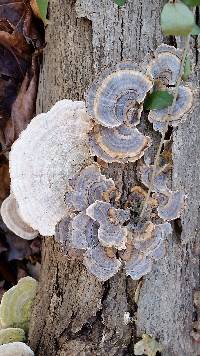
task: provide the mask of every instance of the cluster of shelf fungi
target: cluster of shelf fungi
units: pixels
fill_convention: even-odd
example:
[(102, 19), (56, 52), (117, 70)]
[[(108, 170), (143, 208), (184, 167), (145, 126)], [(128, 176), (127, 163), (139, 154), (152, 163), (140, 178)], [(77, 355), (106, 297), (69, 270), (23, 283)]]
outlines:
[[(90, 273), (102, 281), (106, 281), (123, 268), (130, 277), (137, 280), (152, 270), (152, 264), (166, 254), (165, 244), (171, 233), (171, 221), (179, 217), (185, 205), (184, 192), (171, 190), (171, 172), (172, 168), (170, 148), (170, 143), (166, 142), (157, 172), (145, 213), (141, 219), (140, 212), (146, 198), (153, 168), (149, 153), (153, 143), (151, 138), (147, 136), (142, 128), (142, 121), (146, 116), (156, 131), (162, 132), (168, 108), (144, 112), (143, 103), (148, 93), (158, 88), (173, 92), (180, 71), (182, 51), (167, 45), (160, 45), (147, 64), (139, 66), (130, 62), (121, 63), (107, 69), (97, 77), (86, 93), (85, 102), (66, 100), (58, 101), (49, 112), (38, 115), (27, 127), (13, 145), (10, 154), (11, 196), (2, 203), (1, 212), (4, 221), (10, 229), (23, 238), (32, 239), (39, 233), (44, 236), (53, 236), (61, 243), (66, 254), (80, 258)], [(127, 162), (137, 162), (138, 184), (132, 187), (128, 201), (122, 205), (120, 199), (120, 194), (113, 180), (103, 175), (101, 166), (103, 162), (107, 164), (117, 162), (123, 167)], [(170, 118), (170, 126), (176, 126), (186, 119), (193, 103), (192, 91), (189, 86), (180, 84), (177, 100)], [(93, 161), (97, 156), (97, 162)]]

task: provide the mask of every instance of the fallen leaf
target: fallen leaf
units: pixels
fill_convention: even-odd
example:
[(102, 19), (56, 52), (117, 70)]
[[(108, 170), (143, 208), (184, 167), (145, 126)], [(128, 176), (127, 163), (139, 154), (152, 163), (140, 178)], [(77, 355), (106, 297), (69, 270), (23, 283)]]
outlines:
[(10, 183), (9, 168), (8, 164), (4, 164), (0, 165), (0, 183), (1, 181), (0, 188), (0, 201), (2, 201), (9, 195), (10, 187)]
[(17, 139), (19, 135), (27, 126), (29, 124), (35, 113), (36, 98), (37, 94), (38, 74), (38, 60), (37, 56), (33, 56), (32, 63), (31, 74), (27, 73), (23, 81), (17, 97), (15, 101), (12, 106), (11, 118), (7, 122), (6, 126), (3, 130), (4, 142), (5, 146), (7, 147), (11, 146), (13, 142)]

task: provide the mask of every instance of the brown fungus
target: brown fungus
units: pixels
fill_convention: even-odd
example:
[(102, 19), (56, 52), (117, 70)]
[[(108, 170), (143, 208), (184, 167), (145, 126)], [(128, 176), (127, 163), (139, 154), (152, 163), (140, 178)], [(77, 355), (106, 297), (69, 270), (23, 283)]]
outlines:
[(69, 188), (65, 196), (65, 202), (67, 206), (68, 211), (77, 211), (77, 212), (85, 210), (86, 208), (97, 200), (109, 200), (111, 193), (116, 190), (115, 185), (112, 179), (108, 179), (103, 175), (101, 173), (100, 168), (97, 164), (93, 164), (83, 169), (77, 176), (76, 176), (70, 180), (69, 184)]
[(121, 63), (113, 67), (105, 70), (94, 82), (86, 93), (86, 106), (88, 114), (92, 116), (96, 122), (106, 127), (116, 127), (128, 121), (132, 123), (132, 116), (135, 122), (135, 109), (139, 103), (142, 103), (147, 93), (152, 87), (152, 81), (142, 73), (136, 70), (134, 64), (130, 63)]
[(179, 51), (175, 48), (171, 46), (160, 45), (155, 53), (155, 59), (151, 61), (147, 69), (147, 73), (151, 76), (154, 81), (158, 80), (159, 81), (166, 85), (175, 85), (177, 81), (180, 72), (181, 62), (180, 55)]
[(130, 214), (128, 210), (116, 209), (108, 203), (100, 201), (96, 201), (96, 202), (88, 207), (86, 211), (86, 214), (99, 224), (98, 238), (102, 246), (107, 247), (115, 247), (120, 250), (126, 248), (125, 244), (127, 239), (127, 235), (128, 231), (127, 228), (122, 226), (130, 217)]
[[(192, 109), (193, 99), (193, 97), (192, 92), (190, 88), (185, 86), (179, 86), (178, 97), (175, 104), (169, 119), (169, 124), (175, 127), (181, 122), (184, 121), (187, 117), (188, 112)], [(164, 108), (164, 109), (155, 110), (151, 110), (148, 116), (149, 121), (154, 124), (161, 123), (161, 124), (165, 123), (167, 118), (168, 112), (168, 108)], [(157, 129), (163, 129), (163, 125), (161, 125), (161, 128), (157, 127)], [(169, 89), (172, 93), (173, 95), (173, 89)]]
[(24, 222), (20, 215), (18, 205), (15, 199), (13, 194), (11, 193), (9, 197), (6, 198), (3, 202), (1, 206), (1, 215), (4, 222), (8, 228), (18, 236), (19, 236), (24, 239), (28, 240), (32, 240), (33, 239), (38, 235), (38, 231), (34, 230), (28, 225)]
[(113, 276), (118, 272), (121, 266), (121, 262), (115, 257), (112, 258), (108, 256), (104, 250), (101, 246), (95, 246), (97, 247), (88, 250), (85, 255), (83, 262), (89, 272), (95, 276), (101, 281), (106, 281)]
[(126, 125), (122, 125), (116, 128), (111, 129), (98, 125), (89, 135), (89, 141), (92, 153), (94, 155), (100, 158), (104, 161), (109, 162), (120, 162), (118, 163), (134, 162), (143, 156), (146, 149), (150, 146), (151, 142), (150, 138), (147, 136), (145, 136), (136, 128), (127, 127)]

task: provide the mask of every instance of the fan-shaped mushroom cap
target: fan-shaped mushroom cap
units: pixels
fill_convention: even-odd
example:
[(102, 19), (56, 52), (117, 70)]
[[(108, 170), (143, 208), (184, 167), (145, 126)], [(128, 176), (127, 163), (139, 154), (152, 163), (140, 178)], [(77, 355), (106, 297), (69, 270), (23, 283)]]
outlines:
[(43, 235), (53, 235), (55, 232), (55, 226), (66, 214), (66, 207), (64, 201), (64, 196), (69, 179), (77, 173), (87, 164), (91, 162), (90, 154), (88, 145), (87, 134), (93, 126), (86, 113), (84, 102), (75, 102), (68, 100), (62, 100), (55, 105), (48, 113), (39, 115), (33, 119), (26, 129), (22, 133), (18, 140), (13, 144), (10, 156), (11, 187), (19, 207), (20, 214), (24, 221)]
[(31, 350), (29, 346), (28, 347), (25, 343), (19, 342), (15, 342), (6, 344), (0, 346), (0, 356), (34, 356), (34, 354), (32, 350)]
[(93, 164), (83, 169), (76, 177), (70, 180), (70, 185), (71, 191), (68, 191), (65, 196), (65, 202), (67, 206), (68, 210), (81, 211), (85, 210), (88, 206), (95, 202), (95, 200), (104, 200), (108, 194), (115, 190), (115, 185), (112, 179), (108, 179), (103, 175), (101, 173), (99, 166), (95, 164)]
[[(182, 121), (186, 118), (186, 114), (190, 111), (192, 107), (193, 99), (192, 92), (190, 88), (185, 86), (179, 86), (178, 99), (177, 97), (176, 103), (174, 107), (170, 116), (170, 124), (174, 126), (176, 126)], [(162, 123), (166, 121), (166, 119), (168, 112), (168, 108), (163, 108), (165, 109), (154, 110), (150, 111), (149, 115), (148, 116), (149, 121), (153, 123), (160, 122)]]
[(174, 220), (180, 217), (181, 213), (184, 208), (185, 202), (185, 196), (183, 192), (177, 191), (171, 191), (169, 189), (167, 193), (166, 191), (167, 202), (163, 204), (159, 204), (158, 209), (157, 207), (159, 217), (163, 219), (165, 221), (169, 221)]
[(141, 254), (136, 250), (134, 250), (134, 253), (132, 257), (129, 261), (125, 262), (126, 271), (126, 275), (129, 275), (133, 280), (137, 280), (141, 278), (143, 276), (147, 274), (152, 270), (152, 266), (153, 262), (151, 259), (146, 256), (144, 256)]
[(155, 225), (151, 222), (147, 222), (143, 228), (133, 233), (133, 242), (132, 240), (133, 248), (131, 258), (127, 261), (125, 263), (127, 274), (131, 276), (131, 278), (135, 279), (139, 279), (144, 275), (150, 272), (152, 268), (152, 264), (154, 260), (156, 261), (160, 259), (165, 256), (165, 247), (164, 242), (171, 233), (172, 229), (170, 223), (166, 223)]
[(20, 342), (25, 341), (25, 333), (23, 329), (17, 328), (7, 328), (5, 329), (1, 329), (0, 332), (0, 345), (9, 343), (14, 342)]
[(107, 280), (116, 274), (119, 270), (121, 266), (121, 262), (115, 257), (111, 258), (105, 253), (104, 249), (100, 246), (95, 246), (97, 247), (88, 250), (85, 255), (83, 263), (91, 274), (92, 274), (102, 281), (106, 281)]
[(71, 237), (70, 238), (70, 246), (73, 248), (79, 249), (83, 249), (87, 250), (88, 248), (92, 248), (96, 246), (98, 243), (98, 237), (97, 239), (98, 231), (98, 225), (95, 221), (85, 214), (85, 212), (81, 212), (76, 216), (73, 219), (70, 226)]
[(4, 328), (7, 327), (18, 327), (23, 329), (27, 332), (30, 319), (33, 300), (34, 300), (36, 292), (37, 282), (36, 280), (30, 277), (25, 277), (20, 279), (17, 285), (11, 288), (3, 294), (0, 307), (0, 320), (1, 324)]
[[(156, 175), (154, 181), (152, 189), (151, 188), (152, 192), (157, 192), (164, 193), (167, 191), (168, 191), (167, 185), (168, 175), (166, 172), (162, 171), (161, 173)], [(153, 170), (153, 166), (143, 165), (140, 169), (140, 179), (142, 183), (143, 184), (148, 188), (149, 188), (151, 176)]]
[(9, 197), (4, 200), (1, 206), (1, 215), (3, 220), (7, 227), (17, 235), (24, 239), (30, 240), (35, 238), (38, 234), (38, 231), (33, 230), (32, 228), (23, 221), (19, 213), (18, 205), (15, 199), (13, 194), (11, 193)]
[(89, 206), (86, 211), (86, 214), (94, 220), (97, 221), (100, 226), (98, 232), (98, 238), (103, 247), (115, 247), (120, 250), (126, 248), (125, 244), (127, 239), (127, 234), (128, 232), (126, 227), (122, 227), (121, 225), (130, 218), (130, 214), (128, 210), (116, 209), (111, 206), (111, 204), (104, 202), (100, 201), (96, 201), (96, 202)]
[(97, 156), (103, 160), (107, 162), (117, 162), (124, 163), (129, 162), (134, 162), (140, 158), (144, 155), (144, 151), (150, 146), (151, 142), (150, 138), (144, 135), (135, 128), (128, 127), (124, 125), (119, 126), (119, 127), (111, 129), (100, 126), (96, 127), (89, 135), (89, 140), (91, 148), (92, 154)]
[(179, 55), (181, 53), (171, 46), (160, 46), (160, 47), (155, 53), (155, 59), (151, 61), (147, 69), (147, 73), (151, 76), (153, 80), (161, 80), (164, 84), (169, 85), (175, 85), (177, 81), (180, 72), (181, 62)]
[(148, 221), (148, 222), (144, 224), (144, 226), (140, 228), (133, 233), (133, 243), (134, 247), (144, 255), (152, 257), (155, 259), (158, 259), (154, 257), (154, 253), (156, 250), (155, 256), (161, 255), (160, 259), (164, 255), (160, 253), (163, 252), (163, 248), (161, 248), (161, 244), (165, 241), (172, 231), (171, 224), (166, 222), (161, 224), (155, 225), (152, 222)]
[(114, 67), (106, 70), (96, 79), (89, 89), (86, 95), (86, 103), (87, 111), (94, 119), (98, 123), (106, 127), (116, 127), (127, 121), (132, 121), (131, 116), (134, 115), (134, 108), (137, 103), (141, 103), (144, 99), (147, 93), (152, 87), (152, 82), (148, 77), (135, 69), (135, 65), (130, 63), (121, 63)]
[(182, 49), (179, 49), (173, 46), (172, 46), (162, 43), (161, 45), (157, 47), (154, 53), (157, 54), (164, 53), (168, 52), (167, 53), (175, 54), (174, 55), (181, 59), (182, 57), (182, 51), (183, 53)]

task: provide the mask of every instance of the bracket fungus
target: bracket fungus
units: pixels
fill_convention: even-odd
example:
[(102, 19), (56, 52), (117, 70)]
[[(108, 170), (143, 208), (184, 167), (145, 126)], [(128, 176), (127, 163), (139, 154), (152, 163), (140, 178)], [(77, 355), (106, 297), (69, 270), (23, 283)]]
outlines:
[(94, 200), (102, 200), (109, 199), (110, 194), (116, 189), (114, 183), (112, 179), (108, 179), (103, 175), (101, 173), (100, 168), (97, 164), (93, 164), (88, 166), (79, 172), (79, 174), (74, 177), (70, 180), (68, 190), (65, 196), (65, 202), (67, 206), (68, 211), (82, 211), (86, 209), (90, 205), (96, 201)]
[(168, 190), (165, 194), (165, 196), (164, 203), (161, 202), (157, 208), (159, 217), (165, 221), (169, 221), (174, 220), (180, 217), (181, 213), (184, 208), (185, 204), (185, 196), (183, 192), (179, 191), (172, 191)]
[(100, 75), (93, 83), (86, 94), (86, 105), (88, 114), (98, 123), (103, 126), (112, 128), (119, 126), (127, 121), (128, 116), (129, 117), (128, 121), (131, 121), (131, 116), (135, 116), (135, 108), (137, 104), (143, 102), (148, 90), (149, 92), (153, 85), (149, 77), (136, 70), (135, 65), (131, 63), (121, 63), (111, 68), (107, 69), (103, 72)]
[(151, 145), (151, 141), (149, 137), (142, 134), (137, 128), (127, 127), (126, 125), (122, 125), (116, 128), (108, 128), (97, 125), (94, 129), (89, 135), (89, 140), (91, 148), (92, 154), (100, 158), (106, 162), (120, 162), (118, 163), (134, 162), (143, 156), (146, 149)]
[[(181, 213), (185, 206), (185, 194), (180, 191), (173, 191), (168, 188), (167, 184), (169, 177), (169, 172), (162, 171), (156, 175), (152, 189), (152, 191), (156, 193), (151, 196), (158, 201), (158, 205), (157, 209), (158, 215), (161, 219), (165, 221), (169, 221), (174, 220), (180, 217)], [(150, 184), (150, 176), (152, 172), (152, 166), (143, 166), (140, 170), (140, 178), (142, 183), (148, 188)]]
[(10, 164), (11, 188), (19, 206), (20, 214), (24, 221), (34, 229), (39, 231), (41, 235), (47, 236), (55, 234), (55, 226), (66, 213), (66, 206), (63, 199), (69, 179), (71, 178), (84, 167), (92, 162), (88, 144), (88, 133), (92, 128), (92, 124), (86, 112), (84, 102), (67, 100), (63, 100), (56, 103), (48, 113), (36, 116), (15, 142), (12, 147), (10, 155)]
[(126, 274), (131, 276), (131, 278), (135, 280), (139, 279), (143, 276), (148, 273), (152, 270), (153, 262), (158, 260), (165, 256), (165, 246), (164, 244), (168, 236), (171, 234), (172, 230), (170, 223), (166, 223), (155, 225), (150, 222), (148, 222), (143, 228), (137, 231), (132, 233), (131, 241), (129, 241), (129, 246), (130, 252), (127, 259), (127, 253), (125, 256), (121, 255), (121, 259), (125, 260), (125, 264)]
[(9, 343), (14, 342), (21, 342), (25, 341), (25, 333), (23, 329), (17, 328), (8, 328), (4, 329), (0, 329), (0, 345)]
[(150, 63), (147, 68), (147, 74), (155, 81), (157, 80), (162, 82), (163, 84), (171, 86), (176, 84), (180, 71), (181, 63), (180, 55), (180, 51), (178, 50), (174, 47), (166, 45), (160, 45), (155, 52), (155, 59), (153, 59)]
[(34, 356), (34, 354), (32, 350), (31, 350), (29, 346), (28, 347), (25, 343), (19, 342), (15, 342), (6, 344), (0, 346), (0, 356)]
[(121, 262), (114, 256), (109, 258), (105, 251), (102, 247), (98, 245), (94, 248), (88, 250), (85, 255), (83, 262), (89, 272), (97, 277), (99, 280), (104, 281), (108, 280), (110, 278), (118, 272), (121, 266)]
[(30, 277), (25, 277), (20, 279), (17, 285), (11, 288), (3, 294), (0, 306), (0, 321), (3, 328), (10, 327), (14, 327), (21, 328), (26, 331), (28, 330), (32, 307), (33, 301), (35, 297), (36, 293), (37, 281)]
[(17, 236), (19, 236), (24, 239), (29, 240), (31, 240), (38, 236), (38, 231), (34, 230), (22, 220), (22, 219), (19, 212), (19, 208), (16, 199), (15, 199), (13, 194), (11, 193), (3, 202), (1, 206), (1, 214), (3, 221), (10, 230), (14, 232)]
[(126, 248), (125, 244), (127, 239), (127, 234), (128, 232), (126, 227), (123, 227), (123, 223), (129, 220), (130, 214), (128, 210), (116, 209), (112, 207), (110, 203), (103, 202), (98, 200), (86, 209), (86, 214), (95, 221), (99, 224), (98, 234), (98, 238), (102, 246), (107, 247), (114, 247), (120, 250)]
[(98, 224), (83, 212), (80, 212), (79, 214), (72, 219), (70, 226), (70, 239), (69, 237), (70, 243), (70, 247), (80, 249), (86, 250), (95, 246), (98, 244), (97, 233), (98, 235)]
[[(181, 122), (185, 120), (187, 117), (188, 112), (192, 109), (193, 100), (193, 96), (192, 91), (189, 87), (183, 86), (179, 86), (178, 96), (175, 104), (169, 119), (169, 124), (175, 127)], [(168, 113), (168, 108), (162, 108), (164, 109), (152, 110), (149, 112), (148, 119), (151, 123), (155, 124), (160, 123), (162, 124), (165, 123)], [(173, 88), (169, 90), (173, 93)], [(162, 129), (162, 125), (161, 124), (161, 129)]]

